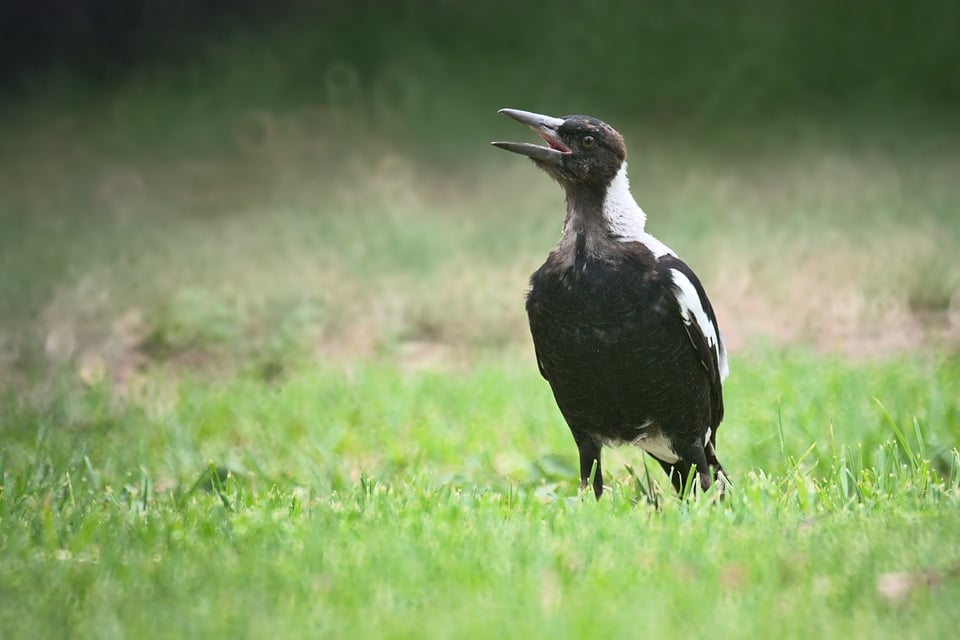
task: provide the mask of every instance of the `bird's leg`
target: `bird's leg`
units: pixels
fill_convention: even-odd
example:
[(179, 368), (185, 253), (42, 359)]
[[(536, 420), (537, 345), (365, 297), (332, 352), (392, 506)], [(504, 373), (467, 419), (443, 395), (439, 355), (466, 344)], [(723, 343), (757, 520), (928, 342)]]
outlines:
[(684, 480), (689, 474), (690, 465), (681, 460), (673, 464), (665, 462), (655, 458), (669, 478), (674, 489), (678, 494), (682, 494)]
[[(591, 471), (593, 474), (593, 489), (597, 500), (601, 497), (603, 490), (603, 482), (601, 466), (601, 448), (594, 438), (587, 435), (574, 436), (578, 447), (579, 453), (581, 484), (581, 488), (586, 488), (590, 481)], [(594, 469), (594, 462), (596, 465)]]
[(715, 446), (713, 442), (708, 442), (705, 448), (706, 460), (712, 472), (713, 482), (721, 482), (721, 496), (728, 480), (726, 473), (716, 455)]
[(599, 499), (603, 492), (603, 479), (601, 469), (601, 460), (600, 451), (598, 447), (596, 458), (596, 463), (593, 481), (593, 488), (596, 498)]
[[(702, 444), (697, 442), (683, 447), (678, 447), (676, 452), (680, 459), (678, 462), (672, 464), (660, 461), (661, 465), (670, 478), (675, 490), (681, 496), (686, 495), (688, 478), (696, 477), (699, 481), (700, 489), (705, 492), (712, 485), (706, 453)], [(695, 465), (694, 477), (691, 472)]]

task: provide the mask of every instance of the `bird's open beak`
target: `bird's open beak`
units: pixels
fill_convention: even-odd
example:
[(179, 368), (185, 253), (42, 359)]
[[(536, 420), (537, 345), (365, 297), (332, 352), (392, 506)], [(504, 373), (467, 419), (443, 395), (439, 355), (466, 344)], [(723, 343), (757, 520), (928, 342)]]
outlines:
[(561, 141), (557, 129), (564, 123), (563, 119), (515, 109), (504, 108), (498, 112), (529, 126), (543, 139), (547, 146), (543, 146), (529, 143), (507, 142), (492, 142), (491, 144), (499, 148), (526, 156), (539, 161), (556, 165), (560, 165), (564, 156), (569, 155), (572, 151)]

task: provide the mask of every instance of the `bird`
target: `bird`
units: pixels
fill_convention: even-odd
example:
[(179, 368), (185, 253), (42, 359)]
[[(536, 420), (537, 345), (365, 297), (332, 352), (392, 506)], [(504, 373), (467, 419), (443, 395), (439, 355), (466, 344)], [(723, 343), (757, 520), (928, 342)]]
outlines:
[(538, 367), (551, 389), (578, 449), (581, 491), (591, 483), (597, 501), (604, 491), (601, 456), (603, 446), (637, 445), (661, 465), (678, 495), (707, 490), (718, 481), (720, 496), (728, 480), (716, 454), (716, 434), (724, 414), (722, 385), (729, 372), (727, 353), (712, 306), (697, 275), (669, 247), (646, 231), (646, 215), (630, 192), (625, 138), (607, 123), (586, 115), (555, 117), (506, 107), (498, 112), (532, 128), (546, 145), (521, 142), (491, 142), (496, 147), (528, 158), (564, 188), (567, 208), (561, 236), (544, 263), (530, 277), (525, 306)]

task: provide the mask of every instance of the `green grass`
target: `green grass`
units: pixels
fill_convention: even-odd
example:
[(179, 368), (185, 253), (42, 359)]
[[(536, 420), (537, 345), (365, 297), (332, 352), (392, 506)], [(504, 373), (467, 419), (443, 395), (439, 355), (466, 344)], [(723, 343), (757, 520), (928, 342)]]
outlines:
[[(38, 402), (9, 398), (2, 407), (5, 434), (0, 501), (0, 623), (6, 637), (203, 636), (262, 637), (557, 636), (667, 634), (674, 630), (719, 636), (944, 637), (955, 627), (960, 583), (948, 577), (960, 561), (960, 461), (957, 453), (960, 363), (911, 359), (857, 367), (827, 359), (770, 352), (741, 359), (728, 387), (729, 417), (720, 434), (720, 451), (735, 483), (725, 500), (676, 501), (655, 464), (647, 477), (640, 452), (625, 448), (605, 454), (612, 488), (599, 503), (576, 492), (575, 448), (543, 382), (528, 359), (496, 358), (459, 371), (406, 373), (389, 366), (362, 364), (351, 372), (309, 368), (272, 387), (243, 377), (220, 381), (187, 381), (119, 402), (103, 387), (68, 386)], [(905, 571), (906, 596), (890, 598), (877, 589), (889, 573)]]

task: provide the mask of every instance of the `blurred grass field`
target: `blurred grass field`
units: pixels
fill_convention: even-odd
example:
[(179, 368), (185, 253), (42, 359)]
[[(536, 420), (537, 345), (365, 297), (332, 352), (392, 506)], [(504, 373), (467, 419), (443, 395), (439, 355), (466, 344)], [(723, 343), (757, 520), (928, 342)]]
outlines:
[[(48, 370), (66, 361), (124, 378), (155, 363), (259, 365), (275, 371), (289, 363), (399, 351), (463, 352), (529, 346), (521, 302), (527, 279), (556, 240), (562, 216), (562, 193), (529, 165), (495, 155), (487, 139), (512, 135), (492, 111), (469, 133), (461, 133), (463, 157), (451, 166), (432, 163), (417, 149), (357, 131), (335, 132), (311, 127), (311, 114), (241, 113), (226, 148), (206, 154), (136, 155), (136, 131), (130, 132), (124, 154), (96, 147), (118, 125), (64, 115), (61, 127), (36, 124), (16, 132), (19, 145), (2, 160), (4, 305), (3, 376)], [(953, 349), (959, 336), (956, 296), (960, 283), (956, 138), (922, 125), (904, 133), (881, 130), (877, 140), (836, 139), (833, 131), (796, 124), (742, 131), (735, 141), (659, 131), (626, 122), (634, 191), (650, 217), (650, 226), (703, 274), (733, 348), (759, 343), (795, 344), (865, 357), (928, 347)]]
[[(439, 14), (424, 22), (382, 18), (364, 48), (351, 49), (351, 31), (305, 21), (226, 31), (155, 65), (134, 66), (108, 80), (50, 71), (0, 107), (0, 637), (462, 637), (707, 634), (723, 637), (949, 637), (958, 622), (960, 495), (960, 129), (947, 104), (957, 94), (949, 19), (931, 22), (923, 2), (863, 17), (844, 9), (834, 23), (785, 4), (733, 18), (718, 9), (695, 15), (680, 2), (639, 23), (649, 49), (686, 51), (672, 75), (655, 57), (620, 58), (603, 33), (579, 28), (602, 20), (592, 9), (572, 24), (516, 9), (512, 31), (495, 12), (436, 4)], [(732, 352), (719, 445), (734, 483), (725, 500), (677, 501), (660, 473), (631, 448), (604, 451), (612, 490), (598, 503), (577, 494), (575, 447), (533, 358), (522, 305), (527, 279), (559, 237), (564, 195), (532, 166), (488, 147), (491, 139), (530, 139), (495, 111), (502, 106), (607, 117), (627, 138), (633, 192), (649, 217), (649, 228), (701, 274)], [(511, 67), (511, 50), (534, 30), (576, 37), (547, 39), (526, 66), (543, 72), (562, 61), (572, 73), (536, 81)], [(928, 47), (887, 48), (888, 36), (905, 42), (923, 32)], [(444, 31), (444, 11), (463, 18), (460, 37)], [(851, 28), (865, 39), (836, 58)], [(618, 79), (639, 68), (648, 82), (625, 85)], [(501, 48), (485, 46), (480, 36), (502, 32)], [(359, 1), (356, 15), (377, 14), (375, 5)], [(780, 11), (795, 18), (770, 32)], [(609, 65), (591, 77), (587, 59)], [(870, 62), (887, 73), (857, 75)], [(701, 62), (716, 57), (725, 74)]]

